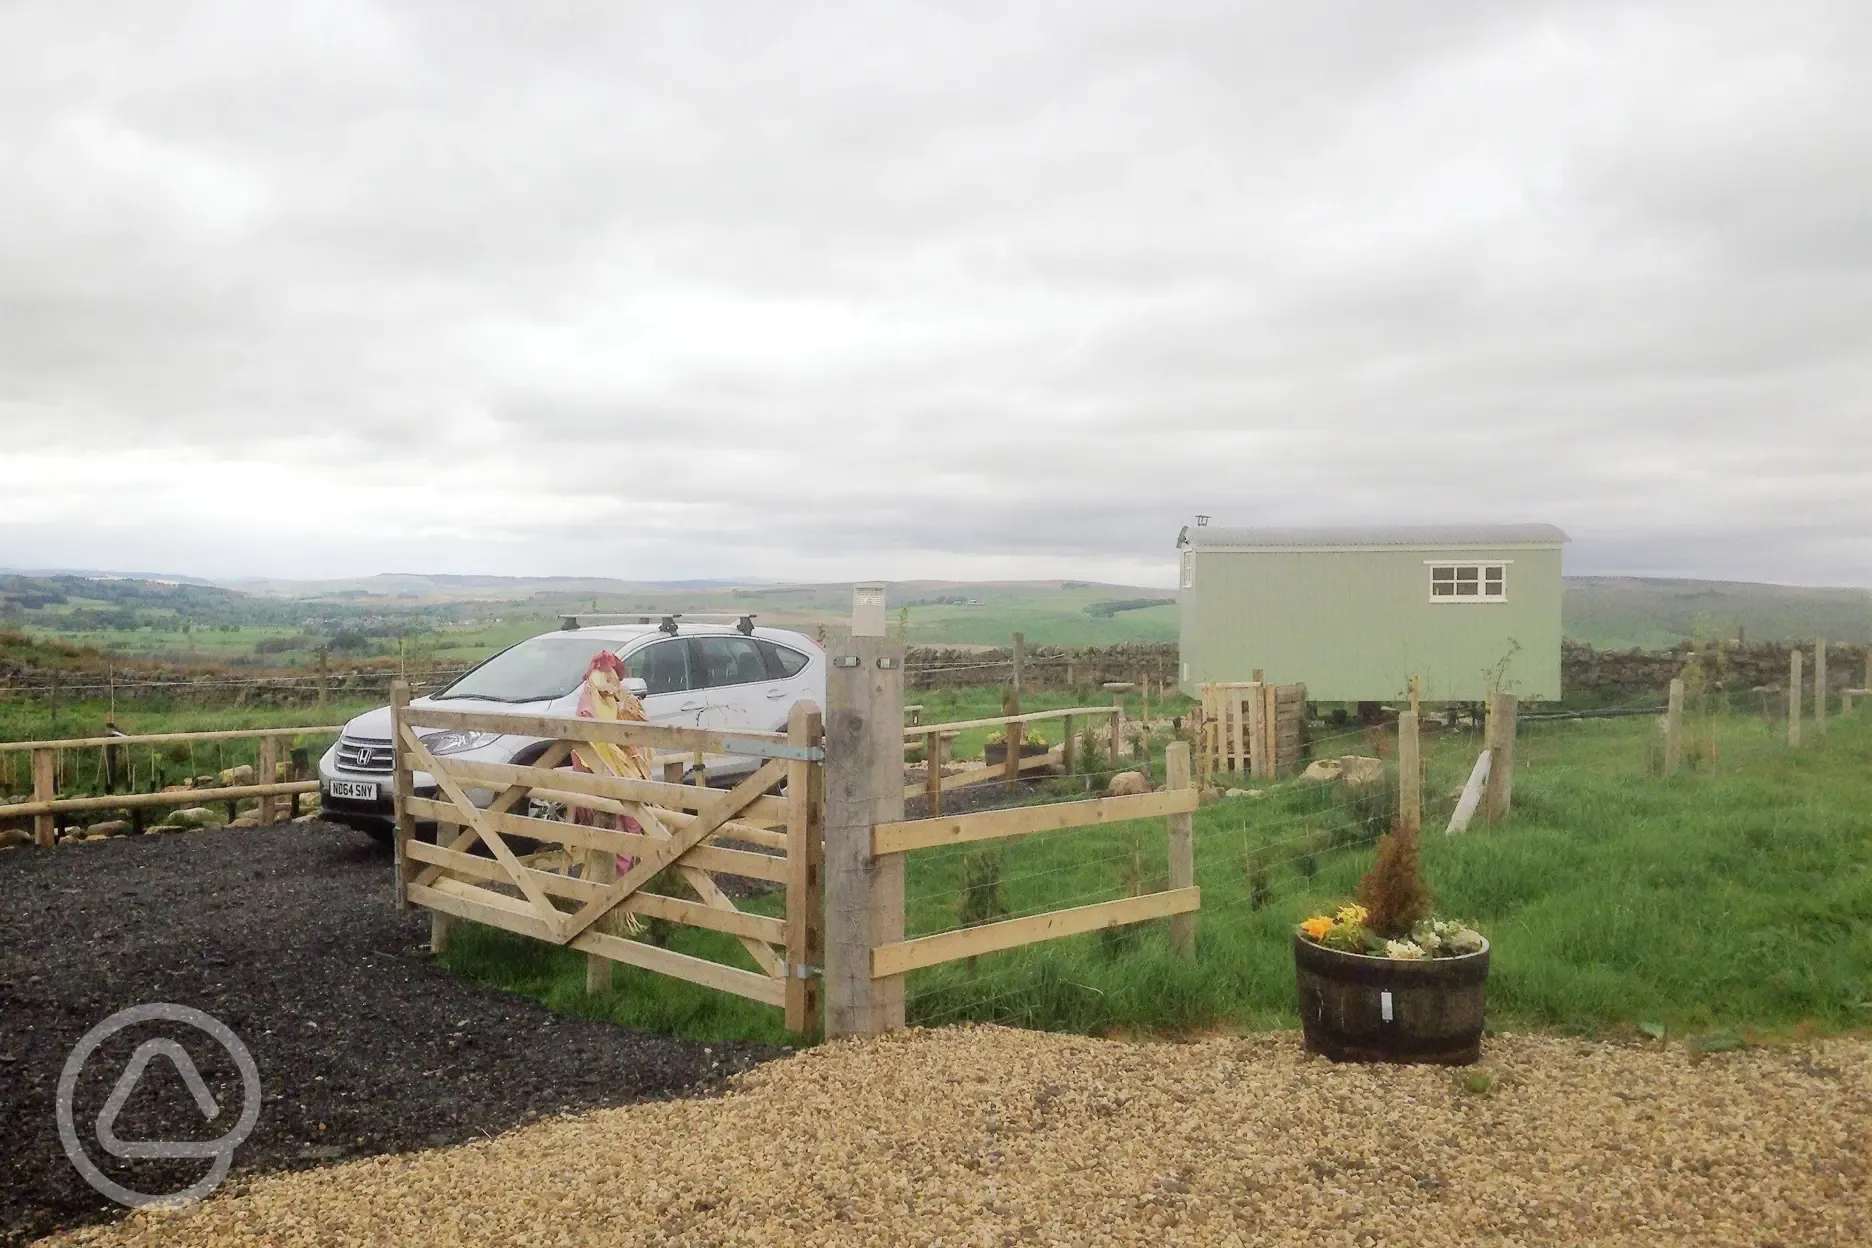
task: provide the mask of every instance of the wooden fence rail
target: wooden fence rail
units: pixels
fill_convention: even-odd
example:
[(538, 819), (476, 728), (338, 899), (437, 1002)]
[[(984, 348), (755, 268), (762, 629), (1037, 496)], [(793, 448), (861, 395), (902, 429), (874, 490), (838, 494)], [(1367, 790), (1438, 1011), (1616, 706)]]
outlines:
[[(282, 738), (337, 735), (341, 728), (321, 725), (145, 734), (126, 734), (52, 740), (0, 742), (0, 754), (27, 753), (31, 756), (32, 797), (28, 802), (0, 803), (0, 818), (34, 818), (34, 842), (40, 846), (54, 845), (62, 815), (117, 810), (130, 811), (135, 821), (143, 810), (167, 806), (179, 808), (226, 801), (233, 819), (233, 805), (244, 799), (258, 799), (258, 824), (271, 826), (285, 814), (277, 799), (290, 798), (296, 815), (298, 796), (319, 791), (317, 779), (276, 779), (280, 769), (279, 742)], [(250, 739), (259, 740), (253, 783), (142, 792), (131, 791), (128, 776), (120, 762), (123, 752), (133, 747), (207, 743)], [(59, 759), (66, 752), (92, 749), (100, 750), (99, 772), (107, 792), (99, 796), (59, 797)]]
[[(871, 829), (871, 854), (879, 860), (937, 846), (1016, 838), (1034, 834), (1159, 816), (1166, 817), (1169, 842), (1169, 881), (1166, 890), (916, 937), (873, 944), (870, 951), (872, 979), (885, 980), (937, 964), (1082, 933), (1175, 916), (1192, 916), (1172, 929), (1173, 942), (1183, 953), (1193, 953), (1193, 916), (1200, 906), (1200, 890), (1195, 886), (1191, 818), (1199, 803), (1191, 777), (1188, 744), (1176, 741), (1166, 751), (1167, 788), (1162, 792), (877, 824)], [(894, 926), (902, 931), (901, 912)]]
[[(1070, 707), (932, 724), (917, 722), (903, 725), (906, 749), (917, 739), (922, 738), (926, 770), (924, 783), (905, 785), (904, 797), (926, 796), (931, 814), (941, 812), (941, 793), (957, 788), (996, 782), (1014, 784), (1020, 772), (1060, 764), (1070, 772), (1076, 768), (1075, 719), (1113, 716), (1112, 746), (1115, 759), (1123, 711), (1120, 703), (1107, 707)], [(1005, 755), (999, 771), (991, 766), (944, 776), (942, 772), (944, 749), (962, 730), (998, 726), (1005, 727)], [(1024, 729), (1031, 723), (1064, 720), (1062, 745), (1044, 754), (1023, 756)]]

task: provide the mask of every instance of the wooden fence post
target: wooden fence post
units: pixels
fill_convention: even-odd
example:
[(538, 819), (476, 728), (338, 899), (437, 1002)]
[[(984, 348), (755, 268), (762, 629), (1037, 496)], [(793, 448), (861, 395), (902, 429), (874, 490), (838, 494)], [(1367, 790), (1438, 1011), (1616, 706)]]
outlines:
[(925, 734), (926, 776), (925, 788), (927, 809), (926, 816), (933, 817), (941, 814), (942, 766), (943, 735), (933, 731)]
[(318, 654), (318, 664), (316, 681), (317, 697), (317, 706), (322, 707), (326, 706), (328, 699), (328, 648), (321, 647)]
[[(56, 764), (55, 752), (47, 747), (32, 750), (31, 769), (33, 796), (34, 801), (51, 801), (57, 798)], [(35, 844), (41, 847), (50, 847), (55, 844), (57, 830), (56, 817), (52, 812), (34, 816)]]
[(1490, 743), (1491, 759), (1486, 806), (1488, 819), (1493, 823), (1503, 820), (1510, 814), (1512, 794), (1514, 751), (1516, 735), (1517, 700), (1514, 694), (1497, 692), (1490, 697)]
[(1673, 678), (1669, 684), (1668, 705), (1665, 728), (1663, 774), (1668, 777), (1678, 774), (1682, 757), (1683, 721), (1685, 685), (1681, 678)]
[(1063, 739), (1062, 744), (1062, 760), (1065, 772), (1070, 775), (1076, 771), (1077, 745), (1075, 734), (1074, 716), (1065, 716), (1062, 722)]
[[(1172, 890), (1195, 885), (1193, 830), (1193, 815), (1188, 812), (1166, 816), (1168, 840), (1168, 885)], [(1176, 741), (1167, 746), (1165, 755), (1166, 791), (1189, 789), (1192, 785), (1190, 748), (1186, 742)], [(1170, 933), (1173, 949), (1182, 957), (1193, 958), (1195, 951), (1196, 913), (1190, 912), (1171, 916)]]
[(1399, 810), (1399, 824), (1413, 834), (1420, 831), (1422, 818), (1421, 789), (1422, 772), (1420, 758), (1419, 717), (1416, 711), (1407, 711), (1400, 714), (1398, 724)]
[[(805, 1033), (819, 1029), (821, 1017), (821, 978), (825, 966), (823, 869), (825, 802), (825, 765), (789, 761), (787, 787), (788, 877), (786, 887), (787, 959), (785, 1025), (790, 1032)], [(818, 707), (808, 700), (794, 704), (788, 719), (788, 743), (807, 746), (824, 744), (823, 717)], [(940, 748), (940, 736), (931, 733), (932, 762), (941, 773), (936, 753)]]
[(1790, 673), (1788, 685), (1788, 718), (1787, 741), (1790, 748), (1798, 747), (1801, 742), (1803, 653), (1796, 647), (1790, 654)]
[(408, 891), (409, 859), (406, 852), (407, 845), (414, 835), (414, 819), (407, 807), (407, 800), (413, 796), (413, 776), (403, 736), (410, 695), (409, 684), (400, 678), (391, 685), (393, 772), (393, 788), (395, 819), (394, 850), (394, 887), (396, 904), (399, 912), (409, 909)]
[[(1016, 789), (1019, 777), (1020, 752), (1024, 738), (1024, 725), (1016, 723), (1003, 724), (1004, 749), (1004, 784), (1008, 790)], [(1007, 714), (1020, 714), (1019, 693), (1014, 692), (1005, 702)]]
[(1016, 631), (1012, 637), (1012, 665), (1011, 682), (1013, 691), (1017, 699), (1023, 690), (1024, 634)]
[(1825, 736), (1827, 727), (1828, 672), (1826, 642), (1824, 638), (1817, 638), (1816, 643), (1814, 678), (1814, 720), (1817, 736)]
[[(266, 785), (275, 784), (278, 767), (278, 755), (277, 738), (267, 736), (259, 739), (255, 783)], [(276, 799), (270, 796), (261, 796), (257, 801), (256, 816), (258, 826), (270, 826), (275, 823)]]
[(899, 853), (876, 858), (872, 852), (872, 829), (878, 823), (900, 821), (903, 809), (902, 751), (903, 649), (879, 637), (856, 636), (834, 649), (828, 669), (825, 733), (825, 1035), (876, 1034), (904, 1025), (903, 977), (871, 978), (871, 948), (904, 939), (904, 857)]
[(1110, 750), (1111, 768), (1114, 772), (1118, 769), (1122, 741), (1124, 697), (1122, 693), (1113, 693), (1114, 713), (1111, 717), (1110, 736)]

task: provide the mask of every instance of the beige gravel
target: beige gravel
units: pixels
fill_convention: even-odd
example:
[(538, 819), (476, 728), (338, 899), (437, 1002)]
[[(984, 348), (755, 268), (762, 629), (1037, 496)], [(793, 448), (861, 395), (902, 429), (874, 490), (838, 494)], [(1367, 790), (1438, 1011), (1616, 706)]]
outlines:
[(957, 1028), (827, 1045), (745, 1075), (725, 1098), (641, 1105), (551, 1121), (472, 1145), (258, 1180), (186, 1212), (151, 1214), (71, 1234), (62, 1242), (90, 1244), (1139, 1244), (1452, 1245), (1456, 1244), (1861, 1245), (1872, 1243), (1868, 1124), (1872, 1122), (1872, 1042), (1848, 1040), (1693, 1057), (1680, 1047), (1599, 1044), (1535, 1036), (1494, 1038), (1484, 1054), (1494, 1090), (1466, 1091), (1464, 1071), (1332, 1065), (1303, 1055), (1293, 1035), (1140, 1045), (990, 1028)]

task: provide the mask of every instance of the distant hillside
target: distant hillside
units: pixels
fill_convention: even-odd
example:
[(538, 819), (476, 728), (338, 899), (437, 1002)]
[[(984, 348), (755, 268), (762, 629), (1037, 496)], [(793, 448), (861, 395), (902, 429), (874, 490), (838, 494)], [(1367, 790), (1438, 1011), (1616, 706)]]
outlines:
[(1827, 588), (1658, 578), (1570, 577), (1566, 580), (1563, 611), (1565, 635), (1601, 648), (1660, 648), (1697, 635), (1735, 637), (1740, 629), (1752, 641), (1807, 639), (1819, 636), (1844, 644), (1872, 643), (1872, 591), (1855, 588)]

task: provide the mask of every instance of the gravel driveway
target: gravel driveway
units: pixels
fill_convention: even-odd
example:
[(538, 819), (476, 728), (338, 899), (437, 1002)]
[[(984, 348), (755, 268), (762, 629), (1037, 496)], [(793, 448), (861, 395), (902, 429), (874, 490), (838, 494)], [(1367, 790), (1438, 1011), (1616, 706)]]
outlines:
[(73, 1235), (68, 1242), (99, 1245), (548, 1244), (672, 1245), (923, 1244), (1303, 1245), (1307, 1248), (1404, 1248), (1474, 1244), (1837, 1248), (1868, 1243), (1872, 1046), (1861, 1039), (1691, 1058), (1680, 1046), (1599, 1044), (1547, 1037), (1495, 1037), (1484, 1054), (1493, 1089), (1470, 1091), (1471, 1070), (1337, 1066), (1303, 1055), (1293, 1035), (1140, 1045), (990, 1028), (957, 1028), (827, 1045), (741, 1076), (729, 1096), (602, 1110), (535, 1124), (488, 1142), (257, 1180), (184, 1213), (147, 1214)]
[[(695, 1043), (551, 1013), (533, 1001), (486, 990), (428, 963), (426, 916), (396, 914), (389, 893), (389, 857), (360, 833), (327, 824), (291, 824), (273, 828), (130, 837), (45, 850), (0, 851), (0, 1243), (122, 1214), (85, 1184), (61, 1150), (56, 1131), (53, 1094), (66, 1056), (86, 1030), (121, 1008), (160, 1000), (201, 1008), (231, 1027), (256, 1058), (265, 1098), (258, 1125), (237, 1153), (237, 1176), (485, 1138), (543, 1115), (659, 1097), (716, 1085), (726, 1075), (783, 1051), (762, 1046)], [(216, 1138), (226, 1124), (208, 1128), (171, 1065), (156, 1061), (124, 1108), (117, 1134), (126, 1140)], [(74, 1115), (97, 1160), (106, 1161), (89, 1128), (143, 1032), (134, 1028), (106, 1044), (85, 1066)], [(114, 1162), (104, 1170), (137, 1191), (181, 1189), (202, 1176), (204, 1162)], [(218, 1103), (241, 1105), (237, 1070), (208, 1043), (189, 1047)]]

